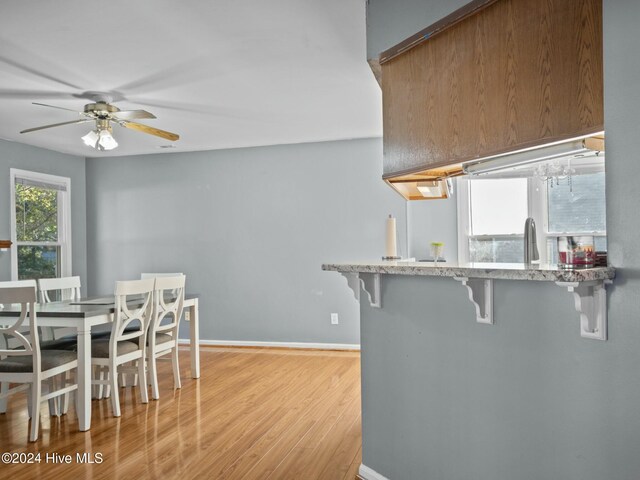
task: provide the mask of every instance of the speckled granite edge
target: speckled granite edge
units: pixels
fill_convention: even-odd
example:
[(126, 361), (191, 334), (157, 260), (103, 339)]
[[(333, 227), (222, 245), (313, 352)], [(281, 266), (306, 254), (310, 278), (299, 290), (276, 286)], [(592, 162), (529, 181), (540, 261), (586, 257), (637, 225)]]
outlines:
[(615, 269), (611, 267), (602, 267), (580, 270), (550, 269), (512, 269), (463, 267), (459, 266), (439, 266), (408, 264), (398, 264), (394, 261), (387, 264), (380, 263), (364, 264), (323, 264), (322, 269), (326, 271), (335, 271), (345, 273), (376, 273), (398, 275), (481, 278), (492, 279), (542, 281), (579, 282), (611, 279), (615, 278)]

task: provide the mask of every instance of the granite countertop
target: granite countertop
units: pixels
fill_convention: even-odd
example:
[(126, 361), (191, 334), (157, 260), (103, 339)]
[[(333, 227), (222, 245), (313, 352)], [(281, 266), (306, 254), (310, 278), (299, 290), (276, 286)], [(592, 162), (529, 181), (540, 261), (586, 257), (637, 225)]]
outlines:
[(323, 264), (322, 269), (328, 271), (335, 271), (343, 273), (375, 273), (397, 275), (430, 276), (517, 280), (573, 282), (596, 281), (614, 279), (616, 270), (612, 267), (599, 267), (586, 269), (572, 270), (560, 268), (556, 265), (536, 265), (527, 266), (523, 264), (485, 263), (440, 263), (435, 267), (432, 262), (410, 262), (380, 261), (375, 262)]

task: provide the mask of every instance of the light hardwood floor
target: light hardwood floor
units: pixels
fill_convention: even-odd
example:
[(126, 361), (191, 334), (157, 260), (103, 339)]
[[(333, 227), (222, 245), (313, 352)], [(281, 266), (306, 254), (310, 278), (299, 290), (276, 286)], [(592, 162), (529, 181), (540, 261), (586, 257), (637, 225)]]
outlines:
[[(354, 479), (361, 460), (360, 359), (358, 352), (305, 351), (248, 348), (204, 348), (201, 353), (202, 375), (198, 381), (190, 379), (188, 351), (180, 351), (182, 388), (174, 392), (170, 362), (159, 362), (161, 399), (145, 405), (140, 403), (138, 390), (121, 389), (122, 417), (112, 418), (109, 400), (93, 401), (92, 430), (84, 433), (78, 432), (76, 415), (72, 406), (67, 416), (50, 418), (43, 404), (40, 439), (34, 445), (27, 442), (28, 420), (24, 395), (10, 397), (7, 414), (0, 416), (0, 452), (40, 452), (41, 463), (22, 465), (0, 464), (1, 477), (13, 479), (116, 479), (139, 480), (144, 478), (217, 479), (324, 479), (331, 480)], [(77, 453), (101, 453), (104, 460), (99, 464), (77, 464)], [(73, 455), (72, 464), (56, 464), (46, 460), (46, 454)]]

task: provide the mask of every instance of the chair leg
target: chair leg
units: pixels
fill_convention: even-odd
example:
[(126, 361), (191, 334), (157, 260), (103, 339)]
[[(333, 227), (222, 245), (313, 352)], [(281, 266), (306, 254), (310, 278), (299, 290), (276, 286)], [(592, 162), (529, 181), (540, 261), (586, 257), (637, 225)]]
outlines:
[[(109, 378), (109, 371), (107, 367), (101, 367), (99, 375), (99, 379), (102, 381), (107, 381)], [(105, 384), (101, 384), (100, 386), (99, 393), (99, 399), (103, 399), (108, 397), (107, 392), (108, 388), (109, 390), (109, 385)]]
[(110, 383), (111, 391), (111, 398), (113, 413), (114, 417), (120, 417), (121, 415), (118, 386), (118, 374), (116, 365), (111, 365), (108, 374)]
[[(58, 397), (53, 397), (48, 400), (49, 409), (49, 413), (51, 417), (55, 416), (59, 416), (58, 403)], [(49, 392), (53, 392), (57, 387), (57, 381), (55, 376), (49, 379), (46, 383)]]
[[(104, 387), (104, 393), (103, 398), (110, 398), (111, 388), (109, 384), (105, 384)], [(107, 372), (106, 370), (104, 379), (106, 380), (109, 378), (108, 375), (108, 370)]]
[(47, 341), (54, 340), (55, 338), (54, 334), (53, 329), (52, 327), (40, 327), (40, 337), (42, 341)]
[[(121, 375), (122, 387), (127, 387), (131, 386), (134, 387), (138, 385), (138, 374), (134, 373), (122, 373)], [(125, 364), (126, 366), (135, 367), (137, 362), (133, 361)]]
[[(58, 398), (60, 415), (65, 415), (68, 413), (69, 403), (69, 393), (66, 393), (59, 397)], [(71, 372), (65, 372), (61, 374), (62, 382), (62, 388), (66, 388), (69, 382), (67, 381), (71, 379)]]
[[(100, 367), (99, 375), (99, 379), (103, 381), (105, 381), (109, 380), (109, 367), (103, 366)], [(106, 393), (109, 386), (105, 384), (101, 384), (99, 390), (99, 398), (102, 399), (107, 398), (107, 394)]]
[(32, 414), (31, 418), (30, 441), (33, 442), (37, 441), (38, 437), (39, 421), (40, 413), (41, 383), (39, 379), (31, 385), (31, 396)]
[[(7, 405), (7, 397), (2, 397), (4, 398), (0, 398), (0, 414), (2, 413), (6, 413)], [(5, 394), (8, 392), (9, 388), (9, 382), (0, 382), (0, 394)]]
[(145, 368), (145, 360), (144, 356), (138, 360), (138, 375), (140, 380), (139, 385), (142, 403), (148, 403), (148, 391)]
[[(99, 378), (100, 367), (96, 365), (92, 365), (92, 379), (99, 380), (100, 376)], [(95, 399), (99, 399), (99, 385), (97, 384), (93, 384), (91, 390), (92, 388), (92, 398)]]
[(172, 356), (172, 360), (174, 380), (174, 389), (181, 389), (181, 383), (179, 367), (178, 350), (177, 345), (173, 348)]
[(30, 385), (28, 392), (27, 399), (27, 406), (29, 418), (33, 418), (33, 404), (32, 400), (33, 390), (33, 385)]
[(149, 382), (151, 385), (152, 397), (155, 401), (159, 399), (159, 391), (157, 373), (157, 364), (155, 356), (152, 352), (148, 357), (148, 368)]

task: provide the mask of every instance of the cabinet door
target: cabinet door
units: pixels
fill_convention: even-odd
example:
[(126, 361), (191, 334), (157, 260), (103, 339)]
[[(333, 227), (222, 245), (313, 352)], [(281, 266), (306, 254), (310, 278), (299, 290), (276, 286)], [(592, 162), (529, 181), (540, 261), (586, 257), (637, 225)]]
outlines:
[(383, 115), (384, 121), (384, 170), (385, 178), (516, 150), (604, 130), (603, 107), (602, 0), (499, 0), (382, 64)]

